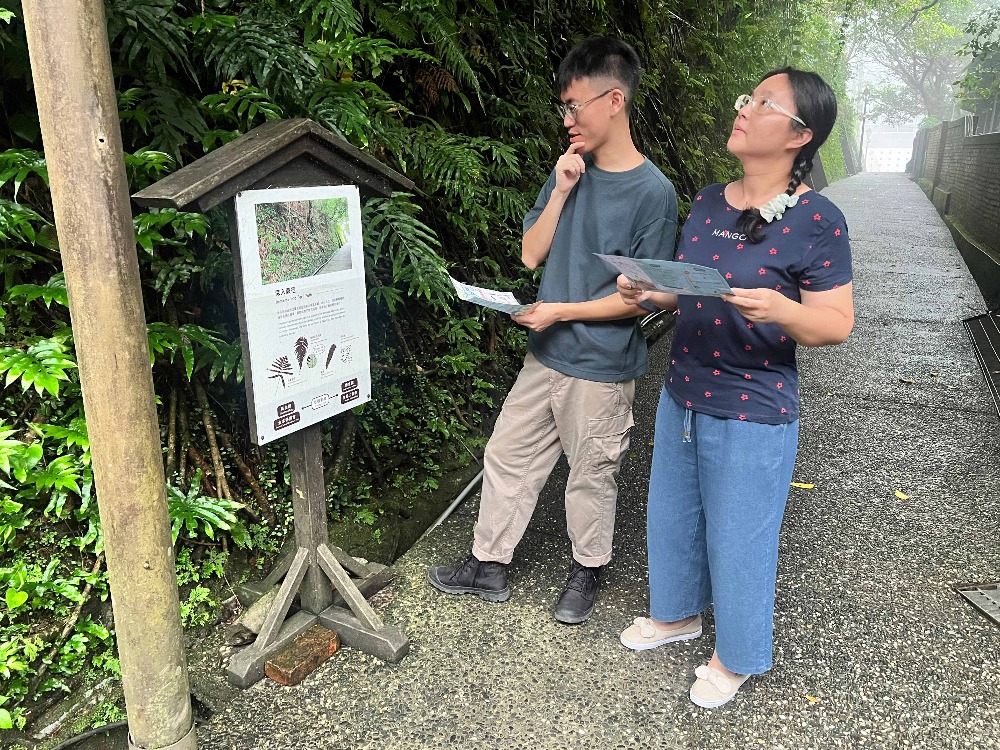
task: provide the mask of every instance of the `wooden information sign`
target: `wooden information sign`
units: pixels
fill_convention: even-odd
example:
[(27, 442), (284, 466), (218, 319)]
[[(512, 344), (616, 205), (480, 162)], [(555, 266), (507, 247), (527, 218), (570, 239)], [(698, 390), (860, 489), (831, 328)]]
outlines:
[[(395, 663), (410, 650), (404, 631), (385, 625), (366, 599), (389, 581), (385, 566), (362, 562), (329, 543), (320, 420), (371, 398), (359, 204), (362, 199), (415, 188), (412, 182), (308, 119), (268, 122), (132, 196), (137, 205), (203, 212), (224, 202), (229, 216), (251, 433), (258, 445), (283, 436), (288, 444), (296, 545), (255, 589), (260, 594), (280, 583), (279, 593), (254, 643), (231, 657), (227, 673), (231, 683), (245, 688), (262, 679), (266, 660), (316, 621), (337, 632), (342, 643)], [(303, 251), (295, 264), (281, 263), (280, 253), (270, 251), (292, 225), (301, 236), (321, 228), (339, 238), (325, 258)], [(297, 593), (302, 609), (287, 617)], [(277, 388), (289, 397), (275, 399)]]

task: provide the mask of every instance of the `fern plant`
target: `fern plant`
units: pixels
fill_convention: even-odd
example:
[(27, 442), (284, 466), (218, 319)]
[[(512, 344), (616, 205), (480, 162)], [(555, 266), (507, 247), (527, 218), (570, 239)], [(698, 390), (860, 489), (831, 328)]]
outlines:
[(69, 307), (64, 274), (60, 272), (52, 276), (43, 284), (22, 284), (10, 287), (7, 296), (9, 302), (16, 302), (20, 297), (26, 304), (40, 298), (48, 308), (54, 303), (64, 307)]
[(212, 541), (220, 531), (229, 532), (237, 544), (245, 547), (249, 538), (245, 529), (239, 521), (236, 514), (245, 505), (222, 498), (209, 497), (201, 493), (201, 472), (197, 470), (186, 491), (168, 484), (167, 493), (173, 540), (175, 544), (183, 531), (192, 539), (203, 535)]
[(231, 342), (217, 332), (195, 324), (186, 324), (176, 327), (164, 322), (155, 322), (147, 325), (147, 335), (150, 347), (151, 363), (155, 364), (158, 355), (163, 355), (167, 361), (173, 362), (178, 353), (183, 363), (186, 377), (191, 380), (195, 372), (207, 369), (209, 382), (219, 376), (228, 380), (231, 376), (239, 383), (242, 379), (242, 348), (240, 344)]
[(69, 371), (76, 369), (76, 362), (69, 350), (69, 346), (65, 335), (51, 338), (32, 337), (26, 341), (25, 349), (6, 346), (0, 348), (0, 375), (6, 374), (5, 385), (10, 385), (15, 382), (19, 382), (22, 392), (32, 387), (40, 395), (46, 392), (53, 396), (59, 396), (60, 382), (69, 381)]
[(445, 262), (439, 254), (440, 242), (431, 230), (416, 217), (422, 209), (407, 194), (397, 193), (389, 199), (377, 199), (367, 202), (361, 211), (366, 246), (370, 248), (370, 261), (373, 267), (391, 269), (388, 281), (370, 290), (370, 296), (384, 303), (391, 315), (396, 312), (396, 305), (409, 297), (423, 297), (433, 310), (447, 312), (454, 293), (448, 278)]
[(40, 237), (36, 225), (48, 223), (38, 212), (27, 206), (10, 200), (0, 199), (0, 240), (33, 243)]
[(42, 153), (31, 149), (12, 149), (0, 154), (0, 186), (11, 180), (13, 185), (13, 196), (16, 202), (21, 185), (32, 175), (37, 175), (47, 186), (49, 182), (47, 167)]

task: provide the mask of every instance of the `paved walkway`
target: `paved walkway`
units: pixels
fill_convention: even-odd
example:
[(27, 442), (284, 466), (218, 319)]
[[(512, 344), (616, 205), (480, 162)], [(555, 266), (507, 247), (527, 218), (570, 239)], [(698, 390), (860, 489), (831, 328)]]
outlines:
[(803, 426), (795, 479), (816, 488), (792, 490), (782, 534), (776, 621), (776, 668), (749, 682), (732, 704), (712, 712), (697, 708), (686, 698), (693, 670), (711, 656), (713, 628), (696, 641), (636, 654), (619, 646), (618, 633), (646, 608), (644, 510), (654, 410), (669, 343), (656, 346), (651, 373), (641, 381), (630, 457), (624, 469), (615, 552), (595, 616), (581, 627), (560, 626), (550, 616), (570, 562), (559, 489), (565, 470), (556, 471), (511, 571), (513, 596), (506, 605), (440, 595), (425, 582), (426, 566), (461, 558), (469, 547), (477, 506), (474, 497), (398, 562), (400, 576), (386, 603), (384, 618), (409, 632), (413, 649), (400, 665), (389, 665), (345, 648), (301, 685), (285, 689), (265, 681), (242, 693), (198, 732), (202, 749), (584, 748), (590, 750), (645, 748), (1000, 748), (1000, 631), (950, 590), (952, 582), (1000, 579), (1000, 426), (960, 320), (984, 311), (983, 301), (944, 225), (915, 184), (900, 175), (863, 174), (825, 190), (847, 215), (855, 254), (858, 320), (852, 339), (840, 348), (802, 351)]

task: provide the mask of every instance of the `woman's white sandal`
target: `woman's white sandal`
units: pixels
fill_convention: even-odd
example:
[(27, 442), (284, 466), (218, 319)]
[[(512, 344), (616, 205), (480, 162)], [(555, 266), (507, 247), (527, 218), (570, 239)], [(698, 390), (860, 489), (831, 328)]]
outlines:
[(690, 689), (690, 699), (697, 705), (704, 708), (713, 708), (721, 706), (733, 699), (741, 686), (752, 675), (738, 675), (734, 678), (729, 677), (718, 670), (707, 665), (696, 667), (695, 674), (697, 679)]
[(621, 633), (620, 640), (625, 647), (634, 650), (645, 650), (654, 648), (668, 643), (688, 640), (702, 636), (702, 621), (700, 613), (689, 624), (668, 629), (659, 628), (651, 618), (643, 617), (635, 617), (634, 624)]

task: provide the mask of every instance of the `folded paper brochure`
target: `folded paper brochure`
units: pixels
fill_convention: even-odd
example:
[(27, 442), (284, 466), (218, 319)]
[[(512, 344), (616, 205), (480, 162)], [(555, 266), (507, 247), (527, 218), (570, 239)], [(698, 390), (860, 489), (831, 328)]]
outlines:
[(527, 312), (538, 303), (528, 304), (523, 304), (516, 299), (512, 293), (499, 291), (468, 285), (450, 277), (458, 296), (464, 300), (488, 308), (512, 314), (519, 314)]
[(691, 263), (646, 259), (639, 259), (594, 253), (601, 259), (642, 288), (672, 293), (703, 296), (724, 296), (733, 294), (730, 286), (716, 269)]

